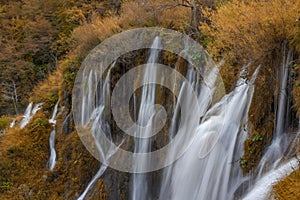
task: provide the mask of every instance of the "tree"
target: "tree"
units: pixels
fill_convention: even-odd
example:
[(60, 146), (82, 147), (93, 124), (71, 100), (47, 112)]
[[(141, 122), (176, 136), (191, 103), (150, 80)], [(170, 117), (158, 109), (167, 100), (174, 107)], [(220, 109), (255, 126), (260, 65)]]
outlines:
[(14, 80), (13, 79), (10, 83), (5, 81), (4, 80), (1, 84), (2, 88), (1, 94), (2, 93), (4, 99), (7, 99), (8, 101), (12, 101), (14, 106), (16, 116), (17, 115), (19, 114), (18, 109), (18, 105), (17, 107), (18, 101), (17, 88)]
[[(14, 109), (14, 113), (24, 108), (28, 102), (28, 95), (36, 84), (45, 79), (52, 70), (57, 69), (59, 60), (63, 58), (68, 53), (72, 47), (72, 39), (70, 36), (74, 28), (87, 20), (90, 16), (92, 10), (96, 10), (102, 2), (95, 0), (85, 1), (87, 0), (71, 1), (49, 0), (30, 0), (14, 1), (0, 1), (0, 83), (5, 94), (0, 95), (0, 114), (10, 114)], [(18, 98), (13, 97), (15, 106), (11, 109), (11, 95), (12, 88), (16, 88), (18, 92)]]

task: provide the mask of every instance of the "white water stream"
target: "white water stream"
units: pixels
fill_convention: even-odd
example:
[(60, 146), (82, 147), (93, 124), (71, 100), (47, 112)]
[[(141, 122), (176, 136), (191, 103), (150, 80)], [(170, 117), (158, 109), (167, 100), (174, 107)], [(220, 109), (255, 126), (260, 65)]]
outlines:
[(57, 115), (58, 109), (59, 100), (58, 100), (55, 106), (53, 111), (52, 116), (49, 120), (49, 123), (52, 124), (53, 128), (53, 129), (50, 134), (49, 140), (50, 152), (50, 156), (47, 164), (47, 168), (50, 170), (53, 170), (55, 166), (56, 162), (56, 156), (55, 143), (56, 125), (56, 121), (55, 119)]
[[(215, 91), (215, 87), (217, 67), (215, 65), (203, 78), (205, 84), (199, 79), (198, 75), (190, 66), (187, 70), (186, 78), (195, 90), (200, 108), (195, 109), (190, 102), (190, 94), (186, 90), (185, 83), (179, 87), (180, 91), (172, 114), (173, 114), (168, 134), (170, 139), (177, 135), (181, 136), (180, 141), (191, 144), (185, 153), (175, 162), (162, 170), (161, 179), (153, 184), (160, 184), (160, 189), (154, 194), (152, 189), (153, 185), (152, 173), (132, 174), (129, 198), (133, 200), (150, 200), (154, 199), (167, 200), (180, 200), (184, 199), (193, 200), (229, 200), (243, 197), (248, 200), (267, 199), (272, 191), (272, 184), (286, 175), (298, 166), (295, 158), (282, 165), (281, 160), (291, 141), (286, 136), (285, 132), (288, 125), (284, 120), (286, 115), (288, 98), (286, 92), (287, 82), (289, 77), (288, 68), (293, 56), (291, 50), (285, 57), (285, 51), (280, 76), (280, 90), (277, 109), (274, 136), (270, 146), (266, 151), (257, 169), (257, 174), (253, 177), (243, 175), (240, 166), (239, 161), (243, 154), (244, 142), (248, 135), (248, 113), (254, 91), (255, 83), (259, 68), (253, 74), (251, 80), (247, 80), (242, 74), (234, 90), (225, 96), (218, 102), (212, 105), (211, 100)], [(88, 87), (82, 93), (81, 120), (81, 126), (91, 126), (92, 133), (99, 153), (106, 161), (115, 153), (112, 149), (108, 155), (104, 155), (104, 147), (100, 146), (97, 140), (100, 129), (105, 129), (106, 134), (111, 138), (111, 132), (105, 110), (110, 108), (110, 67), (103, 82), (92, 69), (88, 72), (83, 71), (83, 79)], [(156, 114), (161, 111), (156, 108), (157, 87), (148, 85), (141, 90), (140, 101), (133, 95), (134, 112), (137, 123), (149, 127), (143, 133), (143, 138), (138, 137), (141, 130), (136, 129), (134, 140), (134, 153), (146, 153), (151, 151), (151, 141), (149, 137), (155, 127), (153, 121)], [(143, 82), (163, 82), (165, 77), (157, 76), (156, 67), (150, 67), (159, 61), (160, 38), (156, 37), (153, 42), (147, 64), (149, 67), (143, 77)], [(78, 199), (82, 200), (100, 176), (105, 172), (107, 166), (104, 163)], [(175, 146), (166, 154), (166, 163), (174, 158), (180, 146)], [(95, 82), (101, 84), (99, 98), (94, 98), (95, 93), (90, 89)], [(138, 169), (148, 165), (150, 161), (146, 158), (132, 166)], [(188, 110), (189, 115), (178, 125), (178, 119), (181, 114), (180, 109)], [(192, 141), (190, 137), (184, 137), (185, 133), (191, 133), (194, 137)], [(241, 74), (247, 69), (243, 68)]]

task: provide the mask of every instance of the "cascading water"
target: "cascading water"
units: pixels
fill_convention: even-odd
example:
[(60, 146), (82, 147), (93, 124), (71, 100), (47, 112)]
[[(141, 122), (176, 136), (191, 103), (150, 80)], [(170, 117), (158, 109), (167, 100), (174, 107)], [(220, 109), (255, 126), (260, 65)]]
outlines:
[[(133, 200), (146, 200), (150, 199), (171, 200), (192, 199), (217, 200), (241, 198), (246, 192), (250, 191), (244, 199), (257, 199), (256, 193), (260, 193), (256, 187), (264, 187), (268, 194), (274, 180), (269, 177), (282, 178), (287, 173), (291, 172), (291, 165), (296, 166), (294, 158), (279, 168), (280, 160), (285, 152), (289, 142), (286, 137), (281, 137), (287, 125), (283, 119), (286, 114), (286, 104), (288, 100), (284, 91), (286, 87), (288, 76), (288, 65), (292, 58), (292, 52), (290, 51), (282, 64), (280, 94), (276, 116), (276, 125), (274, 137), (272, 143), (264, 155), (257, 170), (258, 174), (255, 178), (243, 175), (238, 161), (243, 155), (244, 142), (248, 136), (248, 113), (254, 90), (254, 83), (259, 70), (257, 69), (253, 74), (251, 80), (247, 80), (242, 73), (246, 70), (246, 66), (243, 70), (234, 90), (222, 98), (219, 102), (212, 104), (212, 97), (216, 91), (217, 67), (213, 65), (207, 73), (203, 73), (202, 80), (192, 67), (188, 65), (185, 77), (196, 93), (199, 109), (194, 107), (191, 98), (192, 94), (188, 92), (186, 83), (174, 86), (179, 88), (178, 97), (174, 100), (175, 104), (172, 111), (172, 116), (167, 134), (170, 140), (177, 135), (182, 143), (169, 149), (165, 158), (166, 163), (176, 157), (177, 149), (181, 149), (179, 145), (191, 143), (186, 152), (172, 164), (161, 170), (159, 182), (154, 184), (161, 186), (157, 191), (153, 192), (153, 173), (132, 174), (129, 198)], [(82, 77), (84, 81), (82, 90), (79, 121), (81, 126), (90, 130), (92, 134), (92, 138), (95, 142), (95, 148), (99, 155), (106, 161), (115, 153), (115, 149), (106, 146), (102, 146), (98, 143), (99, 135), (103, 129), (107, 137), (111, 139), (110, 112), (110, 80), (111, 70), (115, 63), (107, 71), (104, 81), (98, 76), (98, 72), (93, 69), (84, 69)], [(139, 95), (133, 93), (133, 117), (137, 123), (147, 129), (136, 129), (134, 133), (134, 153), (150, 153), (152, 145), (150, 137), (155, 125), (154, 120), (159, 111), (156, 104), (157, 86), (144, 84)], [(159, 76), (155, 64), (159, 59), (161, 39), (157, 36), (152, 44), (146, 70), (142, 79), (142, 83), (155, 82), (163, 83), (167, 77)], [(93, 185), (105, 171), (108, 166), (104, 163), (78, 199), (83, 200)], [(146, 157), (132, 164), (134, 169), (140, 169), (148, 165), (150, 161)], [(181, 110), (187, 110), (189, 114), (184, 120), (180, 118), (182, 114)], [(193, 138), (185, 137), (187, 133), (192, 133)], [(183, 52), (190, 48), (187, 44)], [(92, 86), (96, 82), (100, 88)], [(267, 194), (263, 194), (262, 198), (267, 198)], [(263, 176), (268, 170), (272, 171)], [(100, 65), (99, 71), (103, 70)]]
[[(213, 67), (209, 73), (204, 78), (206, 84), (201, 84), (200, 82), (198, 73), (190, 66), (188, 66), (186, 77), (189, 82), (192, 86), (194, 91), (197, 91), (198, 97), (198, 104), (201, 106), (198, 112), (193, 111), (192, 118), (188, 121), (193, 123), (189, 124), (185, 123), (180, 128), (176, 128), (178, 123), (177, 119), (180, 114), (180, 111), (182, 103), (180, 102), (187, 102), (186, 106), (182, 108), (189, 110), (194, 109), (189, 106), (191, 102), (188, 99), (189, 95), (193, 95), (185, 93), (185, 85), (182, 85), (179, 94), (178, 101), (174, 109), (173, 114), (171, 126), (169, 133), (169, 137), (172, 138), (179, 132), (187, 132), (185, 131), (193, 132), (196, 127), (191, 124), (197, 124), (199, 118), (204, 116), (205, 113), (210, 105), (214, 91), (217, 75), (217, 68)], [(159, 195), (159, 199), (171, 199), (172, 190), (171, 186), (171, 182), (176, 164), (166, 167), (163, 171), (162, 181), (160, 190)], [(168, 159), (173, 159), (175, 156), (175, 151), (168, 151)], [(199, 152), (199, 156), (203, 157), (202, 156), (210, 151), (210, 149), (206, 149), (201, 152)], [(183, 52), (187, 51), (189, 46), (187, 44)], [(176, 150), (176, 147), (173, 149)], [(214, 141), (211, 142), (214, 143)]]
[(266, 169), (273, 169), (277, 167), (281, 159), (290, 143), (289, 138), (287, 133), (285, 133), (287, 125), (288, 125), (285, 119), (287, 112), (287, 108), (286, 107), (288, 99), (287, 88), (288, 79), (289, 75), (289, 66), (292, 60), (293, 54), (292, 49), (288, 53), (286, 57), (285, 49), (283, 49), (283, 59), (280, 71), (280, 75), (279, 78), (281, 85), (280, 85), (278, 105), (276, 115), (275, 128), (274, 133), (273, 140), (271, 144), (268, 148), (261, 160), (258, 167), (259, 175), (258, 173), (258, 178), (260, 178)]
[(31, 112), (31, 117), (35, 115), (37, 112), (38, 111), (43, 107), (41, 106), (45, 103), (39, 103), (37, 104), (33, 107), (33, 108)]
[(39, 110), (42, 108), (43, 103), (40, 103), (36, 104), (33, 108), (33, 102), (31, 102), (26, 109), (24, 114), (23, 117), (22, 121), (20, 123), (20, 128), (23, 129), (30, 121), (30, 120), (37, 112)]
[(15, 125), (16, 119), (14, 119), (10, 124), (10, 126), (8, 127), (13, 128)]
[(57, 115), (58, 109), (58, 105), (60, 100), (59, 99), (55, 105), (51, 118), (49, 119), (49, 123), (54, 124), (56, 124), (56, 120), (55, 119)]
[(55, 120), (58, 110), (58, 108), (59, 100), (58, 100), (55, 106), (53, 111), (52, 116), (49, 120), (49, 123), (52, 124), (53, 128), (53, 129), (50, 134), (49, 140), (50, 152), (50, 156), (47, 164), (47, 168), (50, 170), (53, 170), (55, 166), (56, 162), (56, 157), (55, 144), (56, 124), (56, 120)]
[(77, 200), (84, 200), (84, 199), (91, 188), (94, 184), (101, 176), (105, 171), (107, 169), (107, 165), (101, 165), (100, 169), (98, 171), (91, 181), (90, 182), (84, 191), (78, 198)]
[(242, 78), (234, 91), (222, 98), (222, 100), (216, 104), (206, 112), (201, 122), (194, 131), (196, 135), (195, 140), (185, 154), (174, 164), (172, 173), (170, 177), (170, 189), (167, 191), (161, 191), (161, 199), (190, 199), (233, 199), (235, 191), (244, 180), (243, 176), (239, 169), (239, 163), (232, 163), (239, 155), (243, 142), (242, 138), (244, 133), (240, 130), (246, 124), (246, 114), (249, 108), (253, 92), (253, 83), (258, 71), (258, 69), (248, 85)]
[(29, 122), (31, 114), (32, 106), (33, 106), (33, 102), (30, 102), (26, 109), (24, 114), (23, 117), (22, 122), (21, 120), (20, 127), (21, 129), (25, 127)]
[[(104, 147), (99, 144), (98, 140), (100, 129), (104, 128), (107, 135), (107, 137), (111, 138), (111, 135), (109, 125), (105, 121), (105, 106), (107, 106), (110, 101), (109, 97), (110, 91), (110, 71), (115, 66), (115, 61), (111, 66), (106, 75), (106, 77), (103, 83), (101, 78), (99, 79), (99, 83), (102, 87), (97, 93), (96, 95), (98, 99), (95, 102), (93, 99), (93, 95), (94, 95), (90, 89), (92, 87), (93, 81), (97, 80), (96, 74), (92, 71), (89, 73), (87, 82), (89, 90), (86, 91), (85, 95), (82, 96), (83, 102), (87, 103), (87, 107), (90, 108), (92, 105), (86, 102), (91, 102), (95, 103), (93, 106), (97, 105), (96, 109), (88, 115), (82, 115), (81, 121), (83, 125), (87, 126), (91, 126), (91, 130), (92, 136), (95, 142), (96, 148), (99, 154), (107, 161), (115, 152), (114, 148), (109, 147), (108, 153), (106, 156), (104, 153)], [(78, 198), (78, 200), (83, 200), (86, 196), (91, 188), (95, 183), (102, 175), (104, 173), (108, 166), (100, 163), (100, 168), (96, 174), (89, 183), (84, 191)], [(91, 119), (88, 123), (84, 123), (87, 119)], [(123, 143), (121, 141), (120, 145)]]
[(284, 45), (282, 54), (283, 56), (282, 63), (279, 75), (280, 84), (279, 97), (276, 115), (274, 135), (271, 143), (264, 154), (257, 168), (258, 173), (256, 177), (255, 183), (253, 187), (244, 199), (251, 200), (262, 199), (266, 199), (270, 197), (272, 189), (272, 185), (289, 174), (293, 171), (298, 168), (298, 163), (295, 157), (281, 165), (280, 166), (283, 156), (288, 152), (286, 152), (295, 137), (291, 137), (291, 134), (286, 133), (289, 123), (286, 119), (288, 115), (289, 108), (287, 107), (289, 99), (289, 95), (287, 92), (287, 87), (289, 76), (289, 67), (292, 62), (293, 56), (293, 50), (289, 50), (287, 54)]
[[(149, 127), (148, 131), (152, 131), (150, 130), (153, 129), (153, 119), (155, 111), (154, 112), (155, 107), (156, 89), (155, 85), (148, 85), (145, 87), (143, 87), (141, 97), (140, 107), (137, 120), (138, 124), (143, 126), (147, 125)], [(147, 178), (147, 174), (138, 174), (134, 173), (133, 176), (132, 195), (131, 200), (147, 199), (151, 199), (149, 191), (148, 181)], [(143, 78), (143, 82), (156, 82), (157, 74), (156, 68), (152, 66), (157, 63), (159, 54), (159, 48), (161, 44), (161, 39), (157, 36), (154, 40), (151, 49), (150, 55), (147, 64), (148, 66)], [(150, 139), (150, 132), (142, 132), (143, 136), (149, 138), (140, 138), (138, 137), (141, 133), (142, 130), (138, 129), (135, 134), (136, 137), (134, 141), (135, 145), (134, 146), (134, 152), (139, 153), (144, 153), (149, 152), (151, 148)], [(141, 166), (133, 166), (137, 168), (145, 166), (149, 164), (146, 158), (140, 162), (136, 164)]]

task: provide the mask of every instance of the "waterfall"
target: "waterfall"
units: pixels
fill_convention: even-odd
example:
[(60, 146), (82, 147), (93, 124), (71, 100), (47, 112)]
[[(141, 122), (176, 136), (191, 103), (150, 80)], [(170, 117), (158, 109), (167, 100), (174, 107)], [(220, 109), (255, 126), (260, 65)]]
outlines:
[(262, 176), (265, 170), (271, 170), (277, 168), (280, 163), (281, 159), (288, 147), (291, 142), (289, 135), (285, 132), (288, 125), (289, 125), (286, 119), (287, 115), (287, 104), (289, 96), (287, 92), (287, 86), (289, 74), (289, 66), (293, 58), (293, 50), (288, 51), (287, 57), (286, 55), (285, 48), (283, 52), (283, 57), (280, 72), (280, 86), (277, 110), (276, 114), (275, 127), (274, 135), (271, 144), (267, 149), (262, 158), (258, 166), (258, 179)]
[(55, 166), (56, 162), (56, 158), (55, 143), (55, 136), (56, 132), (55, 127), (54, 127), (50, 134), (49, 141), (50, 151), (50, 155), (47, 165), (49, 170), (53, 170)]
[[(250, 175), (243, 175), (239, 161), (244, 152), (244, 142), (249, 136), (248, 112), (254, 92), (256, 78), (260, 67), (256, 69), (251, 78), (247, 79), (247, 65), (241, 69), (240, 76), (234, 89), (216, 102), (212, 102), (213, 96), (218, 93), (217, 66), (197, 66), (201, 72), (202, 78), (191, 63), (187, 64), (187, 69), (184, 75), (187, 82), (172, 86), (178, 90), (178, 96), (173, 97), (173, 104), (170, 110), (171, 116), (167, 129), (162, 131), (171, 144), (176, 136), (180, 143), (174, 142), (164, 156), (160, 158), (167, 166), (155, 174), (141, 171), (154, 161), (146, 157), (136, 157), (130, 160), (135, 173), (132, 174), (129, 184), (129, 199), (136, 200), (150, 200), (154, 199), (167, 200), (180, 200), (184, 199), (195, 200), (228, 200), (240, 198), (251, 199), (266, 199), (270, 195), (272, 184), (292, 171), (293, 167), (297, 167), (296, 159), (291, 159), (282, 165), (281, 160), (292, 140), (285, 133), (289, 123), (285, 120), (288, 113), (287, 104), (290, 100), (286, 89), (288, 84), (289, 72), (289, 67), (294, 53), (290, 50), (283, 58), (280, 73), (280, 85), (273, 140), (263, 156), (255, 172)], [(97, 180), (103, 175), (109, 164), (108, 160), (115, 154), (116, 149), (111, 146), (104, 146), (99, 143), (102, 133), (112, 141), (111, 112), (111, 98), (112, 94), (110, 82), (111, 70), (115, 66), (115, 62), (104, 74), (101, 63), (97, 68), (85, 67), (80, 75), (81, 89), (79, 97), (81, 101), (74, 107), (79, 114), (76, 120), (80, 122), (78, 127), (80, 136), (89, 137), (83, 130), (87, 129), (91, 133), (92, 139), (95, 143), (88, 151), (97, 151), (103, 163), (78, 199), (83, 200)], [(133, 148), (133, 153), (140, 154), (152, 152), (153, 145), (151, 140), (152, 132), (157, 129), (155, 122), (157, 116), (161, 109), (157, 104), (159, 91), (157, 86), (147, 83), (164, 83), (169, 81), (167, 75), (161, 74), (158, 69), (160, 50), (163, 43), (160, 37), (154, 37), (144, 73), (140, 80), (142, 86), (138, 92), (134, 91), (132, 95), (131, 103), (134, 121), (140, 126), (134, 126), (132, 142), (124, 148)], [(182, 155), (178, 156), (179, 149), (188, 143), (188, 147)], [(192, 98), (193, 94), (197, 94), (195, 100), (200, 107), (196, 108)], [(181, 54), (183, 54), (191, 49), (187, 43)], [(193, 91), (188, 90), (189, 84)], [(188, 113), (184, 118), (184, 112)], [(105, 76), (100, 78), (99, 74)]]
[(272, 185), (289, 174), (293, 171), (298, 168), (298, 163), (296, 158), (293, 158), (283, 164), (281, 163), (284, 155), (286, 154), (289, 146), (296, 137), (292, 137), (287, 131), (289, 121), (286, 119), (288, 115), (288, 108), (287, 106), (289, 101), (290, 95), (287, 90), (287, 86), (289, 77), (289, 68), (293, 58), (293, 49), (289, 50), (286, 55), (286, 48), (287, 47), (283, 46), (282, 56), (283, 56), (281, 67), (279, 74), (280, 86), (279, 92), (278, 103), (276, 113), (275, 128), (273, 138), (270, 145), (267, 149), (258, 165), (257, 170), (258, 174), (255, 178), (255, 184), (251, 188), (250, 192), (246, 195), (244, 199), (251, 200), (256, 200), (259, 196), (261, 200), (262, 199), (266, 199), (270, 197), (272, 190)]
[(37, 112), (39, 110), (42, 108), (43, 103), (40, 103), (36, 104), (33, 108), (33, 102), (30, 102), (26, 109), (24, 114), (23, 117), (22, 121), (20, 123), (20, 128), (23, 129), (30, 121), (30, 120)]
[(9, 127), (12, 128), (15, 126), (16, 119), (12, 119), (14, 120), (11, 122)]
[(58, 105), (60, 100), (59, 99), (55, 105), (52, 115), (53, 116), (49, 119), (49, 123), (55, 125), (56, 124), (56, 120), (55, 120), (58, 110)]
[(50, 152), (50, 156), (47, 164), (47, 168), (50, 170), (53, 170), (55, 166), (56, 162), (56, 157), (55, 144), (56, 124), (56, 120), (55, 120), (58, 110), (58, 108), (59, 100), (58, 100), (55, 106), (53, 111), (52, 116), (49, 120), (49, 123), (52, 124), (53, 128), (53, 129), (50, 134), (49, 140)]
[(258, 69), (248, 85), (244, 80), (243, 84), (236, 87), (234, 91), (223, 97), (220, 102), (211, 107), (205, 114), (201, 122), (194, 131), (196, 135), (195, 140), (185, 154), (174, 164), (169, 189), (168, 191), (161, 191), (160, 199), (223, 199), (233, 199), (235, 191), (244, 180), (238, 164), (232, 162), (240, 155), (240, 149), (235, 147), (241, 147), (243, 144), (242, 138), (244, 133), (240, 130), (246, 123), (245, 117), (249, 107), (253, 93), (253, 83), (258, 71)]
[(61, 132), (67, 134), (69, 131), (69, 122), (71, 114), (71, 111), (69, 114), (68, 113), (66, 117), (65, 117), (61, 127)]
[(33, 108), (31, 112), (31, 117), (35, 115), (37, 112), (38, 111), (43, 107), (41, 106), (45, 103), (39, 103), (37, 104), (33, 107)]
[[(101, 133), (100, 129), (105, 129), (105, 132), (110, 139), (111, 137), (110, 128), (105, 119), (105, 106), (107, 106), (110, 101), (109, 97), (110, 95), (110, 71), (115, 66), (115, 61), (111, 66), (106, 75), (104, 82), (103, 83), (100, 77), (99, 83), (102, 87), (96, 92), (99, 94), (96, 94), (97, 98), (96, 102), (93, 101), (93, 96), (91, 88), (94, 80), (97, 80), (97, 77), (91, 69), (91, 71), (88, 76), (88, 86), (89, 90), (87, 90), (85, 95), (82, 97), (85, 105), (86, 103), (88, 107), (92, 106), (91, 102), (95, 103), (94, 106), (97, 105), (96, 109), (95, 109), (88, 115), (82, 115), (81, 122), (83, 125), (88, 119), (91, 120), (87, 123), (91, 126), (91, 131), (94, 142), (95, 140), (95, 145), (98, 152), (105, 160), (109, 160), (110, 157), (114, 155), (116, 149), (113, 149), (112, 146), (108, 147), (108, 154), (104, 153), (106, 147), (99, 145), (99, 133)], [(108, 167), (105, 163), (102, 164), (100, 163), (101, 166), (96, 174), (89, 183), (83, 192), (78, 198), (77, 200), (82, 200), (85, 198), (89, 191), (95, 183), (102, 175)], [(122, 140), (119, 145), (120, 146), (123, 142)], [(84, 109), (86, 108), (81, 108)]]
[(107, 169), (107, 165), (102, 165), (96, 174), (90, 182), (84, 191), (77, 200), (84, 200), (85, 196), (86, 196), (90, 189), (94, 184), (101, 176), (105, 171)]
[[(192, 86), (195, 92), (197, 91), (198, 104), (200, 105), (200, 109), (198, 113), (194, 110), (192, 119), (187, 120), (193, 124), (198, 124), (199, 118), (203, 117), (210, 105), (214, 91), (217, 75), (217, 67), (213, 67), (209, 73), (203, 78), (207, 84), (200, 84), (198, 74), (189, 64), (187, 72), (186, 78)], [(177, 128), (178, 121), (177, 119), (180, 112), (182, 102), (187, 102), (186, 106), (182, 108), (184, 109), (191, 110), (190, 103), (188, 97), (193, 94), (187, 94), (185, 91), (185, 85), (182, 85), (179, 93), (178, 100), (173, 112), (171, 127), (169, 133), (171, 139), (177, 134), (181, 134), (178, 132), (184, 132), (188, 131), (190, 132), (194, 132), (194, 128), (198, 128), (193, 125), (187, 123), (183, 123), (181, 127)], [(173, 165), (166, 167), (163, 171), (162, 181), (160, 190), (159, 195), (159, 199), (171, 199), (172, 190), (170, 186), (174, 171), (174, 163)], [(208, 153), (212, 149), (202, 149), (204, 150), (197, 155), (201, 157)], [(171, 159), (175, 158), (175, 151), (169, 151), (167, 159)], [(188, 46), (182, 51), (186, 51)], [(215, 133), (214, 136), (218, 136)], [(173, 149), (176, 150), (176, 147)]]
[[(153, 119), (155, 111), (156, 86), (152, 85), (148, 85), (143, 87), (141, 97), (140, 108), (138, 112), (138, 116), (137, 121), (139, 125), (146, 126), (150, 127), (143, 133), (141, 129), (136, 130), (135, 134), (136, 138), (134, 140), (135, 145), (134, 146), (134, 152), (139, 153), (145, 153), (150, 151), (151, 147), (150, 141), (150, 137), (151, 129), (153, 129)], [(133, 173), (132, 195), (131, 199), (134, 200), (147, 199), (151, 199), (148, 183), (147, 174), (141, 174)], [(157, 63), (159, 55), (159, 48), (161, 44), (161, 38), (157, 36), (154, 40), (151, 49), (150, 55), (147, 64), (147, 68), (143, 78), (143, 82), (156, 82), (157, 74), (156, 68), (153, 66)], [(146, 158), (136, 164), (135, 168), (143, 167), (149, 164)], [(143, 138), (139, 137), (141, 134)]]
[(33, 106), (33, 102), (30, 102), (26, 109), (24, 114), (23, 117), (22, 122), (21, 120), (20, 127), (21, 129), (25, 127), (29, 122), (31, 114), (32, 106)]

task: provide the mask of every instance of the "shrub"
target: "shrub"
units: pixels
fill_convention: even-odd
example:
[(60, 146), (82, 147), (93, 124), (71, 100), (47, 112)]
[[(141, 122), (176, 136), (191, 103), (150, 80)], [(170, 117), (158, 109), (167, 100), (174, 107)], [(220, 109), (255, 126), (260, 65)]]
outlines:
[(164, 1), (158, 0), (152, 0), (152, 1), (140, 3), (140, 2), (131, 1), (123, 2), (120, 16), (112, 16), (104, 18), (98, 14), (94, 13), (91, 18), (91, 21), (83, 23), (82, 25), (74, 29), (72, 36), (75, 41), (74, 43), (77, 47), (77, 55), (85, 56), (92, 49), (102, 41), (107, 38), (113, 35), (122, 31), (137, 27), (143, 27), (156, 26), (167, 27), (183, 31), (189, 26), (187, 23), (189, 19), (190, 15), (190, 9), (182, 6), (175, 6), (176, 2), (169, 0)]
[(36, 118), (32, 124), (31, 125), (31, 129), (34, 129), (38, 127), (47, 127), (49, 125), (49, 121), (48, 123), (47, 119), (41, 118)]
[(43, 106), (43, 110), (46, 110), (51, 112), (57, 101), (59, 97), (59, 90), (61, 86), (62, 82), (62, 78), (61, 71), (58, 70), (48, 76), (46, 80), (42, 82), (37, 86), (35, 87), (31, 96), (31, 101), (39, 103), (44, 103)]
[(3, 130), (4, 130), (9, 127), (10, 121), (11, 120), (7, 117), (5, 116), (1, 116), (3, 117), (0, 117), (0, 131)]
[(296, 22), (297, 17), (300, 16), (300, 2), (296, 0), (270, 0), (272, 1), (255, 0), (243, 1), (233, 0), (233, 1), (221, 6), (215, 11), (205, 14), (210, 18), (211, 22), (210, 24), (203, 24), (201, 28), (204, 34), (212, 38), (214, 41), (207, 46), (214, 54), (221, 54), (230, 60), (234, 60), (240, 63), (246, 63), (252, 60), (263, 62), (264, 58), (273, 53), (281, 49), (282, 42), (285, 40), (289, 43), (299, 46), (299, 27), (298, 22)]
[(291, 200), (298, 200), (300, 197), (300, 169), (297, 169), (288, 176), (286, 177), (275, 185), (274, 184), (273, 188), (275, 199), (282, 200), (288, 199)]

